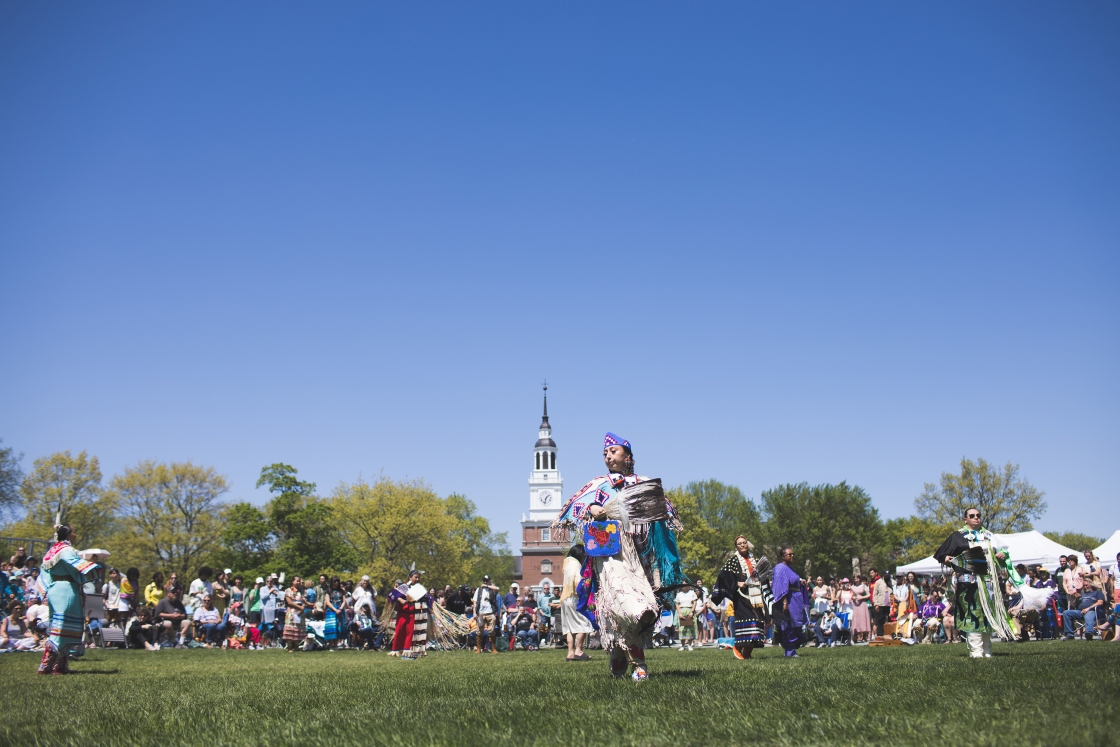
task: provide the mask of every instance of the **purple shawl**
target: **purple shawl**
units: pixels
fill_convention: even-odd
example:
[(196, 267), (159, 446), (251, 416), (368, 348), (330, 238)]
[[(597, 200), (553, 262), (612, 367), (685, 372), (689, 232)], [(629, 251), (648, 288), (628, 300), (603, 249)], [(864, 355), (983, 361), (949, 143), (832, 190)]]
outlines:
[(780, 603), (788, 594), (789, 598), (789, 614), (795, 624), (804, 624), (807, 620), (806, 612), (807, 606), (805, 595), (800, 588), (801, 580), (798, 574), (785, 563), (780, 562), (775, 566), (772, 581), (772, 590), (775, 602)]

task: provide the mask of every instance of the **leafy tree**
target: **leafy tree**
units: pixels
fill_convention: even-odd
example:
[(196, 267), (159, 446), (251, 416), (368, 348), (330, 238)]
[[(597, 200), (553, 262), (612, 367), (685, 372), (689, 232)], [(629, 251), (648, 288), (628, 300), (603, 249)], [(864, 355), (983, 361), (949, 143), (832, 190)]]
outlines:
[(0, 518), (16, 515), (19, 511), (21, 504), (19, 488), (23, 478), (23, 472), (21, 466), (22, 454), (16, 455), (11, 447), (0, 447)]
[(682, 569), (688, 577), (713, 578), (729, 552), (734, 550), (734, 538), (741, 533), (756, 545), (762, 538), (762, 523), (759, 508), (736, 487), (727, 485), (715, 480), (689, 482), (686, 486), (670, 489), (666, 494), (680, 515), (684, 528), (676, 538), (682, 557)]
[(1042, 533), (1047, 537), (1067, 547), (1083, 553), (1086, 550), (1093, 550), (1103, 544), (1105, 538), (1100, 538), (1076, 532), (1064, 532), (1060, 533), (1051, 531)]
[(185, 577), (202, 564), (203, 559), (217, 548), (222, 529), (219, 497), (228, 490), (226, 479), (213, 469), (188, 462), (166, 464), (144, 460), (111, 480), (111, 489), (119, 502), (123, 518), (122, 530), (114, 540), (117, 566), (127, 561), (144, 570), (176, 571)]
[(247, 502), (240, 502), (225, 506), (221, 511), (222, 530), (220, 537), (220, 549), (215, 553), (214, 564), (234, 568), (245, 574), (262, 574), (270, 567), (274, 546), (274, 538), (271, 525), (265, 511)]
[(948, 535), (960, 526), (959, 522), (947, 524), (938, 524), (932, 521), (915, 516), (887, 520), (883, 526), (883, 543), (877, 561), (885, 564), (889, 569), (928, 557), (932, 554)]
[[(492, 533), (488, 520), (476, 514), (476, 505), (463, 495), (452, 493), (444, 501), (445, 509), (457, 522), (451, 533), (462, 539), (465, 549), (460, 558), (460, 564), (466, 578), (458, 577), (455, 582), (469, 581), (476, 584), (483, 574), (491, 576), (491, 580), (501, 588), (512, 580), (515, 568), (514, 556), (509, 550), (507, 533)], [(450, 583), (451, 579), (442, 579), (446, 583)]]
[(766, 554), (776, 562), (780, 545), (791, 545), (797, 554), (797, 565), (811, 566), (812, 575), (849, 575), (853, 558), (860, 558), (862, 563), (869, 562), (883, 541), (882, 524), (870, 498), (862, 488), (841, 483), (837, 485), (828, 484), (810, 487), (807, 483), (781, 485), (762, 494), (764, 525), (764, 545)]
[(508, 570), (510, 563), (504, 559), (503, 535), (490, 535), (488, 523), (473, 514), (474, 505), (459, 495), (443, 500), (422, 481), (398, 482), (382, 477), (372, 485), (360, 479), (352, 484), (341, 483), (332, 494), (330, 501), (337, 528), (346, 544), (360, 557), (359, 569), (382, 587), (403, 576), (413, 563), (427, 574), (424, 580), (425, 585), (458, 584), (473, 580), (484, 561)]
[(113, 496), (105, 494), (101, 484), (102, 477), (97, 456), (90, 457), (84, 450), (75, 457), (68, 450), (34, 460), (32, 469), (20, 486), (20, 493), (25, 511), (24, 518), (5, 530), (23, 536), (47, 538), (51, 535), (57, 514), (61, 514), (62, 520), (74, 526), (81, 544), (88, 546), (104, 544), (113, 531), (116, 504)]
[(324, 570), (349, 571), (356, 565), (356, 558), (342, 542), (333, 522), (332, 507), (314, 495), (316, 484), (296, 479), (299, 470), (289, 465), (275, 463), (263, 469), (256, 487), (266, 486), (274, 496), (266, 508), (276, 542), (271, 562), (276, 569), (303, 576), (310, 576)]
[(1044, 493), (1019, 476), (1019, 465), (1006, 464), (1001, 470), (994, 467), (982, 458), (975, 462), (962, 457), (960, 474), (942, 473), (939, 486), (926, 482), (923, 493), (914, 500), (918, 516), (938, 524), (961, 524), (965, 509), (975, 506), (980, 509), (984, 524), (992, 532), (1007, 533), (1026, 531), (1032, 529), (1031, 520), (1044, 515), (1047, 505), (1044, 499)]

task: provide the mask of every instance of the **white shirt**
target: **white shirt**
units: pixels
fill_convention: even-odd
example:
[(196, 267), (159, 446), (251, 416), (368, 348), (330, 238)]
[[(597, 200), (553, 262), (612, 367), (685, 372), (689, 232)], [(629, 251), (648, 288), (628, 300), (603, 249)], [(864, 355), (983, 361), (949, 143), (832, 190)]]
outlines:
[(213, 587), (211, 582), (196, 578), (190, 585), (189, 590), (188, 598), (185, 605), (188, 609), (193, 611), (195, 609), (201, 607), (203, 594), (212, 596)]
[(25, 616), (27, 620), (32, 621), (41, 620), (49, 623), (50, 616), (48, 604), (35, 604), (29, 606), (26, 611)]
[(679, 613), (687, 615), (694, 614), (698, 597), (695, 591), (689, 589), (687, 590), (678, 592), (676, 598), (676, 603)]

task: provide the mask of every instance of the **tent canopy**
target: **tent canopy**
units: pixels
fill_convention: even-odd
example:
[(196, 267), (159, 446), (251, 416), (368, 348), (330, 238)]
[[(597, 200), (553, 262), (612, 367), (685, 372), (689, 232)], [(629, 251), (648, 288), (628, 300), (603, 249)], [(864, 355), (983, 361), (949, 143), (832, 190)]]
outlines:
[(1117, 564), (1116, 556), (1120, 549), (1120, 530), (1117, 530), (1101, 545), (1093, 551), (1098, 560), (1106, 567), (1115, 568)]
[[(1013, 564), (1041, 565), (1049, 570), (1056, 566), (1060, 556), (1074, 554), (1075, 551), (1052, 540), (1035, 530), (1025, 532), (1008, 534), (993, 534), (993, 546), (1006, 546)], [(911, 572), (920, 575), (936, 575), (945, 572), (939, 562), (933, 556), (896, 568), (896, 574), (905, 574)], [(1108, 542), (1115, 540), (1120, 543), (1120, 530)], [(1115, 564), (1115, 553), (1120, 547), (1111, 554)]]

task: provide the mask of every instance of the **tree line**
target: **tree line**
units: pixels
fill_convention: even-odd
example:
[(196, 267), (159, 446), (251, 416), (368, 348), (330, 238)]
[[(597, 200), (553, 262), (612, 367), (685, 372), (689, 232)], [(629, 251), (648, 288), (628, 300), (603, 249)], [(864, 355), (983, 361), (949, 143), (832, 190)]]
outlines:
[[(316, 484), (300, 480), (295, 467), (279, 463), (264, 467), (256, 486), (267, 488), (271, 497), (264, 506), (223, 500), (230, 486), (214, 468), (183, 462), (140, 461), (104, 483), (97, 456), (61, 452), (35, 460), (29, 473), (23, 474), (18, 456), (0, 444), (0, 510), (9, 522), (0, 528), (2, 536), (48, 538), (59, 509), (79, 532), (81, 546), (109, 548), (115, 567), (138, 567), (143, 575), (159, 570), (191, 578), (200, 566), (229, 567), (248, 577), (275, 572), (308, 576), (320, 573), (367, 574), (382, 588), (414, 567), (425, 569), (431, 583), (475, 583), (485, 573), (502, 585), (513, 577), (515, 565), (506, 534), (493, 532), (472, 501), (456, 493), (441, 498), (423, 480), (398, 481), (382, 476), (372, 482), (339, 483), (328, 495), (318, 495)], [(948, 533), (959, 526), (965, 506), (979, 505), (988, 527), (997, 532), (1025, 531), (1046, 509), (1044, 494), (1020, 476), (1018, 465), (995, 466), (965, 458), (958, 473), (943, 473), (938, 484), (926, 484), (910, 517), (883, 520), (865, 490), (857, 485), (790, 483), (763, 492), (758, 501), (717, 480), (695, 481), (667, 491), (686, 527), (677, 537), (686, 574), (710, 581), (741, 533), (756, 545), (756, 553), (776, 558), (781, 544), (797, 549), (799, 571), (824, 575), (851, 576), (855, 567), (886, 569), (930, 555)], [(1096, 538), (1067, 533), (1060, 537), (1096, 547)]]

